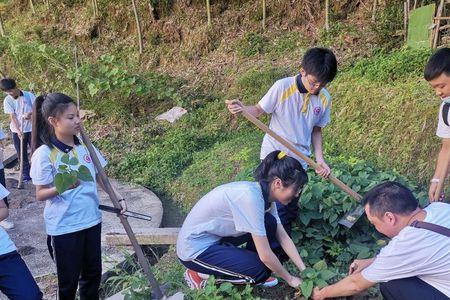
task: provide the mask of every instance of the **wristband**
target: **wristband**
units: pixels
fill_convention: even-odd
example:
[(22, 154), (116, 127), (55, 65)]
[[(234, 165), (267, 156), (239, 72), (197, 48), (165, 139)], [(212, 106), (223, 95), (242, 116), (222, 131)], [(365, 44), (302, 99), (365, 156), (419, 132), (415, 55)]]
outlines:
[(441, 181), (437, 178), (432, 178), (430, 181), (430, 183), (438, 183)]

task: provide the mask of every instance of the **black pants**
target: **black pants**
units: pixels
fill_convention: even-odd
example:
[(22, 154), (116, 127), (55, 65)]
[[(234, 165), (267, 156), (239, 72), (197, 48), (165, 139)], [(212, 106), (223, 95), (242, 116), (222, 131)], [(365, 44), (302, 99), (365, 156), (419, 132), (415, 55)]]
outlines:
[(0, 291), (6, 295), (10, 300), (41, 300), (43, 296), (33, 277), (25, 263), (17, 251), (14, 251), (0, 256)]
[[(23, 168), (22, 175), (24, 178), (29, 177), (30, 165), (28, 155), (28, 147), (32, 148), (31, 147), (31, 132), (28, 132), (23, 134), (23, 143), (24, 141), (23, 155), (22, 160), (23, 158)], [(17, 133), (12, 133), (13, 140), (15, 149), (17, 153), (17, 156), (20, 157), (20, 139)]]
[(101, 223), (90, 228), (72, 233), (61, 235), (51, 237), (52, 241), (53, 253), (57, 268), (59, 296), (59, 300), (71, 300), (75, 299), (76, 291), (79, 283), (79, 294), (81, 300), (95, 300), (99, 299), (99, 289), (102, 271), (101, 258)]
[(380, 284), (380, 290), (385, 300), (446, 300), (450, 299), (440, 291), (416, 277), (407, 278), (394, 280)]
[[(0, 184), (4, 186), (6, 189), (5, 173), (4, 168), (1, 168), (0, 171)], [(7, 207), (9, 208), (9, 204), (6, 196), (5, 198), (3, 198), (4, 201)]]

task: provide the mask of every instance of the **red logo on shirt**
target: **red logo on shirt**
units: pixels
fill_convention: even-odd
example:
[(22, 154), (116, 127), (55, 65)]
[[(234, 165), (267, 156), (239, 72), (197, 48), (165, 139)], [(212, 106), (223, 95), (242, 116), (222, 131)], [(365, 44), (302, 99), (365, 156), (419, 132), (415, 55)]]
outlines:
[(321, 111), (321, 108), (319, 107), (315, 107), (314, 109), (314, 113), (315, 115), (319, 115)]
[(87, 154), (85, 154), (84, 157), (85, 162), (90, 163), (91, 163), (91, 159), (89, 155)]

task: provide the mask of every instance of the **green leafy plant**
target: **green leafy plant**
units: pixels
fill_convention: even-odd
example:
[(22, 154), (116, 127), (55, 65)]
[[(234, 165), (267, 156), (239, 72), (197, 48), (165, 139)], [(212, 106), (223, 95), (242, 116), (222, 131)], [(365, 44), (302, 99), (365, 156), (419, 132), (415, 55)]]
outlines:
[(58, 168), (58, 173), (55, 177), (55, 186), (59, 194), (62, 194), (76, 184), (78, 180), (87, 181), (92, 181), (94, 180), (89, 170), (86, 166), (82, 165), (79, 166), (78, 169), (74, 169), (75, 166), (79, 165), (79, 160), (75, 157), (71, 157), (67, 154), (64, 154), (61, 159), (62, 164)]
[(328, 285), (328, 281), (338, 274), (328, 269), (327, 263), (323, 260), (319, 260), (316, 264), (315, 263), (312, 268), (310, 267), (306, 268), (301, 275), (303, 281), (300, 286), (301, 291), (303, 296), (308, 299), (312, 294), (313, 288), (316, 287), (322, 288)]

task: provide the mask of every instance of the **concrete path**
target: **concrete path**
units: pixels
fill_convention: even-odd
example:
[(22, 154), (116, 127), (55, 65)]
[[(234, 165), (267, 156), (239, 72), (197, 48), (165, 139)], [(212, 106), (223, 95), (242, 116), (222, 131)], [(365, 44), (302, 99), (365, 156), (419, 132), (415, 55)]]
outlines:
[[(26, 183), (24, 189), (20, 190), (16, 189), (18, 172), (12, 169), (5, 169), (7, 180), (7, 188), (11, 193), (8, 198), (10, 202), (10, 220), (15, 223), (15, 228), (7, 231), (32, 273), (36, 278), (39, 285), (46, 295), (45, 299), (55, 299), (56, 281), (54, 264), (48, 253), (46, 242), (46, 236), (43, 217), (44, 202), (37, 202), (35, 198), (35, 187), (30, 183)], [(140, 186), (125, 184), (112, 180), (112, 184), (121, 195), (126, 198), (129, 210), (151, 215), (152, 221), (145, 221), (128, 218), (134, 231), (138, 233), (140, 228), (159, 227), (162, 220), (163, 210), (161, 201), (153, 192)], [(107, 271), (118, 262), (123, 260), (123, 251), (131, 250), (130, 246), (119, 249), (115, 247), (106, 247), (105, 234), (125, 232), (119, 219), (115, 214), (103, 212), (102, 233), (103, 271)], [(102, 190), (100, 194), (101, 204), (112, 206), (108, 196)]]

